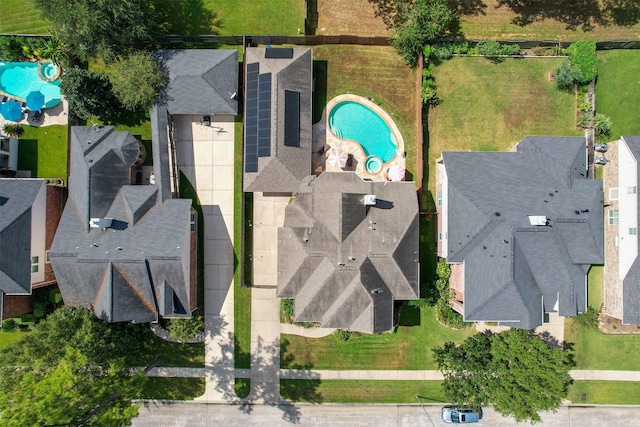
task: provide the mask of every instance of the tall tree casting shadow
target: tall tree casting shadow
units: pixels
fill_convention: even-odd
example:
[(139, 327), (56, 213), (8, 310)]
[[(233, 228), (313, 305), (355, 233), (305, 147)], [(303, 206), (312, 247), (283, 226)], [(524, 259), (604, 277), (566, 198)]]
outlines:
[(179, 1), (171, 0), (161, 0), (157, 2), (157, 10), (162, 26), (163, 34), (178, 34), (188, 36), (206, 34), (219, 34), (218, 30), (222, 25), (222, 21), (218, 18), (216, 13), (207, 8), (202, 0), (183, 0)]

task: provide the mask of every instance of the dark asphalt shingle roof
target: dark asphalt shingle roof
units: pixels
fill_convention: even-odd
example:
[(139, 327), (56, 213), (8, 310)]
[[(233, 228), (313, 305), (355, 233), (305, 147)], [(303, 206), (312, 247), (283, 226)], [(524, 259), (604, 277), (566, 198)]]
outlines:
[[(285, 209), (285, 227), (278, 229), (278, 298), (295, 298), (295, 318), (299, 321), (318, 321), (322, 326), (346, 329), (368, 333), (376, 333), (389, 330), (393, 327), (393, 300), (409, 300), (419, 298), (418, 229), (418, 209), (415, 184), (411, 182), (397, 182), (389, 183), (364, 181), (353, 172), (325, 172), (316, 179), (302, 185), (299, 194)], [(364, 206), (364, 197), (367, 193), (377, 196), (376, 206)]]
[(11, 294), (31, 294), (31, 244), (32, 206), (40, 190), (44, 184), (43, 180), (33, 179), (0, 178), (0, 300), (2, 293)]
[[(516, 153), (469, 152), (442, 152), (448, 183), (448, 248), (447, 261), (465, 263), (464, 315), (467, 320), (499, 321), (523, 328), (533, 328), (542, 324), (542, 303), (546, 311), (552, 311), (559, 294), (559, 313), (565, 317), (585, 310), (584, 276), (590, 264), (603, 264), (604, 257), (602, 181), (585, 179), (586, 166), (585, 139), (580, 137), (534, 137), (528, 136), (519, 144)], [(549, 227), (530, 225), (528, 215), (545, 216), (551, 220)]]
[[(132, 165), (136, 161), (138, 150), (137, 141), (127, 132), (118, 132), (110, 125), (97, 132), (93, 128), (72, 127), (69, 196), (50, 251), (50, 257), (65, 303), (92, 308), (97, 315), (111, 322), (127, 321), (142, 322), (157, 320), (158, 316), (170, 317), (190, 314), (174, 311), (173, 294), (182, 307), (189, 307), (190, 229), (191, 200), (169, 199), (163, 201), (158, 186), (129, 185)], [(112, 218), (114, 224), (109, 228), (89, 228), (89, 218)], [(91, 150), (86, 150), (87, 140), (90, 136), (94, 137)], [(171, 290), (171, 301), (167, 304), (166, 295)]]
[(168, 72), (168, 84), (158, 104), (164, 104), (171, 115), (184, 114), (231, 114), (236, 115), (238, 111), (237, 97), (231, 96), (238, 91), (238, 73), (239, 67), (237, 50), (209, 49), (185, 49), (181, 50), (161, 50), (153, 53), (159, 60), (163, 69)]
[[(312, 106), (312, 61), (311, 48), (294, 48), (292, 58), (265, 58), (266, 48), (246, 48), (245, 59), (246, 64), (258, 63), (260, 68), (260, 74), (271, 73), (272, 82), (271, 105), (271, 149), (270, 156), (258, 157), (258, 172), (244, 172), (243, 186), (245, 192), (295, 192), (304, 178), (311, 174)], [(300, 147), (285, 146), (284, 142), (285, 128), (285, 90), (300, 92), (299, 131)]]

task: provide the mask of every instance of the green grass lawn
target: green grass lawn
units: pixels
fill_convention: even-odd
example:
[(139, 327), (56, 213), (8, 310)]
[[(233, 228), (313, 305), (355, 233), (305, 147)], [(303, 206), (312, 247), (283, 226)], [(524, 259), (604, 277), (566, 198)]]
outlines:
[(405, 381), (401, 380), (393, 381), (371, 380), (280, 380), (280, 393), (285, 400), (318, 403), (418, 403), (416, 396), (420, 396), (422, 403), (429, 403), (446, 402), (441, 385), (442, 381)]
[(0, 330), (0, 349), (4, 348), (4, 347), (17, 341), (23, 336), (24, 332), (16, 330), (12, 331), (8, 331)]
[(453, 58), (436, 67), (434, 71), (437, 87), (438, 97), (442, 99), (442, 103), (429, 111), (428, 123), (429, 141), (429, 190), (435, 191), (435, 168), (433, 164), (443, 151), (506, 151), (527, 135), (580, 135), (581, 131), (574, 129), (574, 96), (557, 90), (554, 82), (548, 81), (548, 72), (553, 70), (562, 59), (554, 58), (508, 59), (501, 63), (493, 63), (484, 58)]
[(574, 349), (576, 365), (575, 369), (612, 370), (640, 370), (637, 354), (640, 347), (640, 335), (611, 335), (605, 334), (596, 329), (589, 329), (575, 324), (568, 317), (565, 321), (565, 341), (574, 343)]
[(401, 313), (399, 326), (397, 332), (374, 335), (360, 334), (352, 335), (348, 342), (340, 341), (332, 335), (318, 339), (282, 334), (281, 339), (281, 367), (292, 369), (298, 368), (319, 369), (374, 369), (387, 370), (392, 369), (423, 370), (436, 368), (431, 349), (448, 341), (461, 342), (467, 337), (475, 333), (475, 329), (460, 331), (453, 331), (440, 326), (435, 319), (433, 307), (426, 307), (419, 311), (415, 308), (405, 307)]
[(144, 386), (142, 393), (141, 398), (148, 399), (186, 400), (192, 400), (204, 394), (205, 390), (205, 378), (176, 378), (154, 377), (149, 377)]
[(235, 258), (234, 269), (234, 362), (236, 368), (250, 369), (251, 312), (251, 288), (242, 286), (241, 275), (242, 266), (240, 262), (242, 258), (241, 254), (243, 233), (242, 208), (243, 195), (242, 188), (242, 122), (235, 122), (235, 153), (234, 184), (235, 188), (234, 197), (234, 254)]
[(3, 0), (0, 6), (0, 33), (27, 34), (48, 34), (49, 22), (41, 17), (40, 11), (36, 6), (34, 0)]
[(223, 0), (219, 1), (209, 0), (204, 0), (204, 7), (217, 14), (217, 18), (221, 20), (219, 28), (220, 33), (224, 35), (246, 34), (261, 35), (275, 35), (279, 34), (292, 35), (298, 34), (298, 27), (304, 32), (305, 1), (301, 0), (254, 1), (244, 0)]
[(19, 142), (18, 169), (23, 170), (31, 170), (32, 177), (53, 178), (63, 178), (66, 183), (67, 175), (67, 163), (68, 127), (61, 125), (51, 125), (53, 126), (39, 127), (23, 126), (24, 133)]
[(416, 71), (406, 66), (393, 48), (385, 47), (334, 45), (313, 47), (314, 63), (314, 71), (313, 122), (319, 121), (323, 110), (327, 102), (337, 95), (350, 93), (373, 98), (393, 119), (400, 130), (405, 143), (407, 175), (407, 180), (413, 179), (417, 170), (417, 132), (416, 101), (419, 95), (419, 90), (416, 79)]
[(596, 309), (598, 309), (602, 306), (603, 302), (604, 292), (604, 266), (592, 266), (589, 272), (588, 277), (588, 298), (587, 296), (588, 305)]
[[(547, 19), (524, 26), (515, 25), (510, 21), (517, 15), (507, 7), (497, 8), (498, 0), (484, 0), (478, 3), (487, 5), (482, 14), (474, 15), (462, 15), (461, 20), (462, 29), (467, 38), (474, 39), (535, 40), (552, 40), (571, 41), (587, 39), (592, 40), (636, 40), (640, 31), (640, 24), (629, 27), (616, 25), (602, 26), (597, 26), (591, 31), (584, 31), (578, 26), (576, 30), (567, 29), (566, 24), (554, 19)], [(572, 0), (557, 0), (559, 13), (568, 16), (580, 16), (581, 12), (589, 14), (587, 7), (577, 6)], [(539, 4), (545, 5), (545, 2), (519, 2), (525, 4), (530, 3), (534, 5)], [(467, 2), (471, 5), (476, 2)]]
[[(591, 404), (632, 404), (636, 405), (640, 404), (640, 382), (612, 381), (576, 381), (569, 387), (569, 393), (567, 398), (574, 404), (588, 403)], [(585, 395), (583, 400), (583, 394)]]
[(623, 135), (636, 135), (640, 134), (640, 93), (640, 52), (633, 50), (615, 50), (611, 51), (601, 51), (597, 53), (598, 65), (598, 75), (596, 89), (596, 111), (612, 118), (612, 138), (616, 139)]

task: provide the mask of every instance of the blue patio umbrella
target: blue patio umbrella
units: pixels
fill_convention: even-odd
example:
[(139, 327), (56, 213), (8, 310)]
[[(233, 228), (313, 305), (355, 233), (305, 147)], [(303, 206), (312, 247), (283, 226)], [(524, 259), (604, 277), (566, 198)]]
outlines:
[(39, 91), (31, 91), (26, 97), (26, 105), (29, 110), (34, 111), (40, 111), (43, 107), (45, 103), (45, 98), (43, 93)]
[(8, 100), (0, 106), (0, 113), (6, 120), (13, 121), (17, 121), (21, 119), (23, 114), (21, 105), (17, 101), (13, 100)]

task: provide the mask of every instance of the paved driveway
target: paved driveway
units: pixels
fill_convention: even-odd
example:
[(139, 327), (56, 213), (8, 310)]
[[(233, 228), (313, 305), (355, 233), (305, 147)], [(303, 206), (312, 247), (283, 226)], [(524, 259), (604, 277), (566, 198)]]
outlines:
[(206, 393), (198, 399), (217, 403), (236, 399), (234, 388), (233, 330), (234, 314), (233, 282), (234, 160), (234, 116), (213, 116), (212, 126), (203, 126), (200, 122), (201, 116), (179, 115), (173, 117), (175, 133), (176, 155), (179, 169), (188, 179), (197, 192), (203, 211), (204, 221), (200, 226), (204, 227), (204, 269), (205, 290), (204, 299), (206, 332), (205, 351)]

